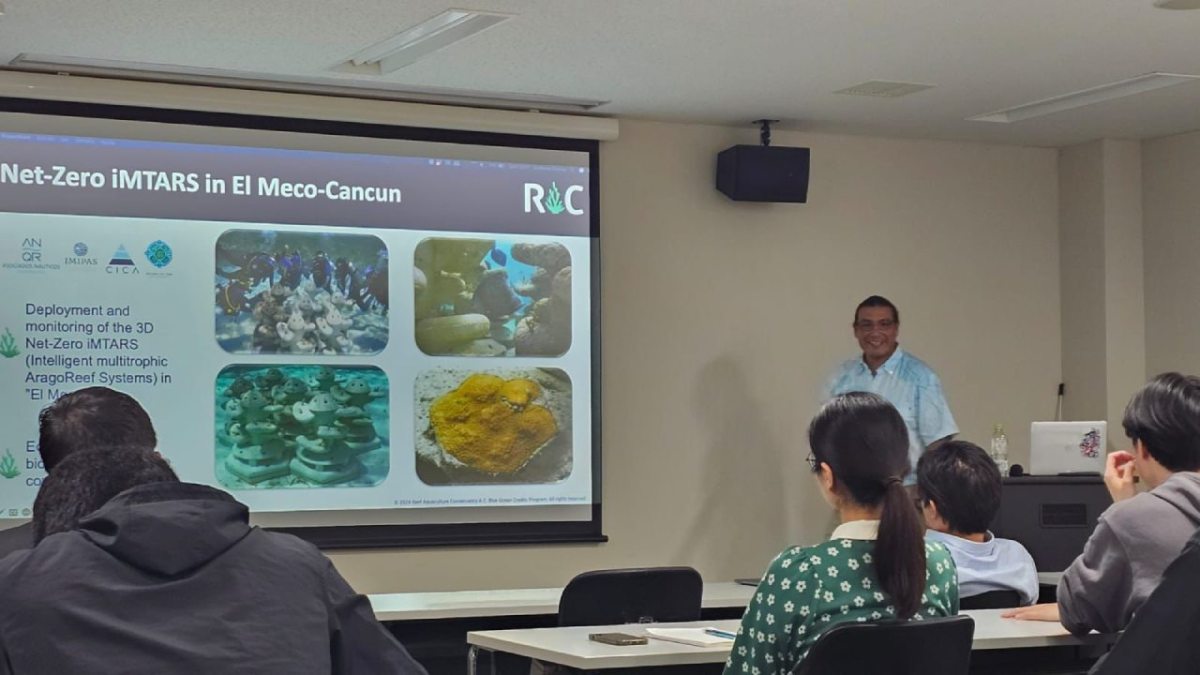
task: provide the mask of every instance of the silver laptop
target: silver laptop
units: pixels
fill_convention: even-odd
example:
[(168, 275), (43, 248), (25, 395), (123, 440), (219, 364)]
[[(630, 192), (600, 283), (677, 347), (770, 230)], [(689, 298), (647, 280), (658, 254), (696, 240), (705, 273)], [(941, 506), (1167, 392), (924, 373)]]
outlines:
[(1076, 473), (1086, 473), (1103, 474), (1107, 450), (1105, 421), (1083, 421), (1079, 422), (1033, 422), (1031, 426), (1031, 438), (1030, 471), (1032, 475), (1054, 475)]

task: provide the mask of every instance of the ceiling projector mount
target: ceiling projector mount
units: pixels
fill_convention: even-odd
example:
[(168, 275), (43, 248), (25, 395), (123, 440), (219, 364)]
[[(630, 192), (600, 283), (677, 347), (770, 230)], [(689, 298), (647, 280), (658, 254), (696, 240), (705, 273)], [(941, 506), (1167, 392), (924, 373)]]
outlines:
[(777, 123), (781, 120), (762, 118), (753, 121), (752, 123), (760, 126), (760, 142), (763, 147), (769, 147), (771, 140), (771, 131), (770, 124)]

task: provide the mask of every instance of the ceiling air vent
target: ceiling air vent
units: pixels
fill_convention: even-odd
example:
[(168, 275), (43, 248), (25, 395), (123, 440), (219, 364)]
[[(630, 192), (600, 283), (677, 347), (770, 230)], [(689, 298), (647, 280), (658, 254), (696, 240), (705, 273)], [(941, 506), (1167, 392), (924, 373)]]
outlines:
[(902, 82), (880, 81), (869, 81), (833, 92), (837, 94), (886, 98), (897, 98), (932, 88), (932, 85)]

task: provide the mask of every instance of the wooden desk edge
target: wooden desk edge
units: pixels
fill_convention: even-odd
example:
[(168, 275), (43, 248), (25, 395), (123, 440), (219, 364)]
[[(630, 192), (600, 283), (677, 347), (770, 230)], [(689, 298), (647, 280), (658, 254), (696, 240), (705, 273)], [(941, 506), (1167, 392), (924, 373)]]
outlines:
[[(499, 635), (509, 631), (468, 631), (466, 638), (468, 644), (484, 649), (537, 659), (579, 669), (598, 669), (648, 666), (710, 664), (723, 662), (728, 655), (728, 650), (719, 649), (707, 650), (680, 645), (680, 651), (652, 654), (616, 650), (612, 655), (584, 656), (528, 644), (515, 644)], [(1062, 647), (1113, 643), (1119, 635), (1093, 633), (1085, 636), (1063, 633), (1056, 635), (1034, 635), (1007, 637), (975, 636), (972, 642), (972, 651), (984, 651), (1029, 648)], [(597, 626), (596, 631), (619, 630), (620, 626)], [(532, 629), (537, 630), (557, 630), (553, 629)]]
[[(557, 615), (560, 588), (539, 588), (535, 589), (512, 589), (504, 591), (516, 594), (545, 595), (546, 599), (516, 600), (509, 604), (502, 600), (487, 598), (472, 602), (472, 596), (486, 595), (490, 591), (463, 591), (368, 594), (376, 619), (382, 622), (391, 621), (413, 621), (500, 617), (505, 616), (528, 616)], [(706, 609), (744, 608), (755, 591), (753, 587), (739, 585), (733, 582), (707, 582), (705, 586), (705, 595), (701, 605)], [(434, 602), (446, 605), (442, 607), (427, 606), (397, 609), (379, 609), (379, 605), (389, 605), (389, 598), (406, 597), (417, 601)]]

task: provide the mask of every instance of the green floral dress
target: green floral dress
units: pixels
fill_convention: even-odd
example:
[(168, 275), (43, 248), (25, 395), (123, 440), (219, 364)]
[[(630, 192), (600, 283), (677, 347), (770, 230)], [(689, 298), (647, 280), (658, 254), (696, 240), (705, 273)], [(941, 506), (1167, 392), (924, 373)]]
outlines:
[[(835, 538), (815, 546), (790, 548), (777, 556), (766, 571), (743, 617), (723, 675), (786, 675), (804, 658), (819, 635), (832, 626), (844, 622), (862, 622), (895, 618), (895, 609), (890, 598), (880, 586), (873, 562), (874, 540)], [(914, 620), (957, 614), (959, 607), (956, 570), (949, 551), (940, 543), (926, 542), (926, 588)]]

